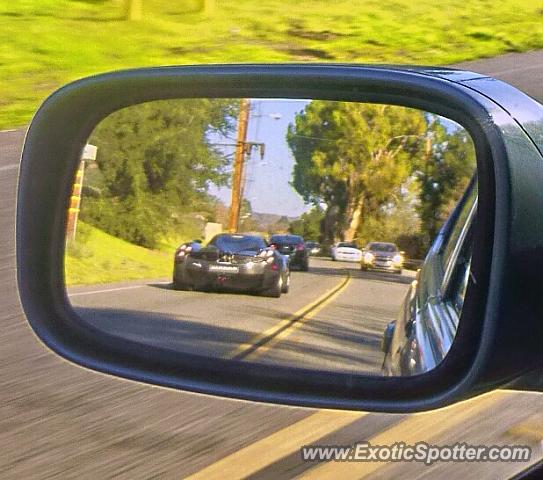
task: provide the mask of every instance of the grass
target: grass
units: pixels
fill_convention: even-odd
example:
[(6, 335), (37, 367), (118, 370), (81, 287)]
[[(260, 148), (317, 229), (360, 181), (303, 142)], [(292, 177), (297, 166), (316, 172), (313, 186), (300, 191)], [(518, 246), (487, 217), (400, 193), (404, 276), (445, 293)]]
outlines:
[(149, 250), (132, 244), (112, 236), (83, 222), (79, 222), (76, 241), (68, 247), (65, 258), (66, 285), (86, 285), (138, 279), (170, 278), (173, 266), (173, 249), (167, 252)]
[(293, 2), (274, 0), (216, 0), (217, 8), (212, 16), (197, 11), (201, 0), (144, 0), (144, 19), (135, 23), (123, 20), (123, 0), (0, 0), (0, 128), (14, 127), (28, 122), (41, 101), (51, 92), (66, 82), (91, 74), (130, 67), (215, 62), (253, 62), (312, 61), (444, 64), (512, 52), (543, 48), (543, 8), (538, 0), (480, 0), (469, 2), (462, 0), (366, 0), (362, 1), (338, 0), (331, 2), (308, 0)]
[(187, 216), (178, 218), (175, 230), (159, 239), (157, 247), (158, 250), (172, 254), (179, 245), (186, 242), (203, 237), (202, 236), (202, 225), (200, 221), (191, 216)]

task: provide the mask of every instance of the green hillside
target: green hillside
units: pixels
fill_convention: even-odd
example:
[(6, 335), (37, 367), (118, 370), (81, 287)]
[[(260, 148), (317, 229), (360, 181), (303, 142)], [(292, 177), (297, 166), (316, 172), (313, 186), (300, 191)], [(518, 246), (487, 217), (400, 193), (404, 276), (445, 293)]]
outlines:
[(143, 0), (143, 20), (127, 22), (124, 17), (124, 0), (0, 0), (0, 129), (26, 124), (41, 101), (63, 83), (94, 73), (130, 67), (215, 62), (277, 62), (281, 61), (378, 62), (445, 64), (515, 51), (543, 48), (543, 8), (540, 1), (530, 0), (476, 1), (444, 0), (437, 2), (430, 0), (366, 0), (362, 1), (342, 0), (331, 2), (304, 0), (298, 2), (241, 0), (216, 0), (214, 13), (205, 14), (200, 10), (202, 0)]
[(78, 222), (78, 234), (74, 243), (68, 246), (65, 258), (66, 285), (92, 284), (139, 279), (170, 278), (173, 266), (173, 252), (153, 251), (132, 244), (107, 234), (102, 231), (84, 223)]

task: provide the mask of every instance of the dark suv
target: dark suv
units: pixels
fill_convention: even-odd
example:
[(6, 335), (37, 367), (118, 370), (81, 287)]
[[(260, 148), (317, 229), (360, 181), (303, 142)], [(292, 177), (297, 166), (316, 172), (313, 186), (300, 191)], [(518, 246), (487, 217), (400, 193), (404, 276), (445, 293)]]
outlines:
[(309, 267), (309, 252), (303, 239), (301, 236), (288, 234), (276, 234), (271, 236), (269, 244), (281, 253), (289, 258), (290, 267), (296, 267), (303, 271), (308, 271)]

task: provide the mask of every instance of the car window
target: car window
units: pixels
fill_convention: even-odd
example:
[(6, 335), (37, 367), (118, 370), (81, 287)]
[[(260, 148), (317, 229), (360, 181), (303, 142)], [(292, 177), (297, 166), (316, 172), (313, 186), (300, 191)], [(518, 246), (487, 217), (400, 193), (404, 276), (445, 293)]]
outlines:
[(445, 272), (451, 268), (451, 262), (455, 262), (453, 257), (455, 250), (459, 249), (459, 242), (462, 236), (467, 234), (467, 226), (468, 220), (474, 213), (474, 208), (476, 208), (477, 198), (477, 182), (474, 182), (467, 193), (462, 203), (458, 206), (458, 210), (454, 212), (452, 217), (453, 223), (448, 227), (447, 238), (442, 248), (442, 252), (441, 256), (442, 260), (442, 265)]
[(461, 312), (463, 306), (469, 278), (471, 274), (470, 268), (471, 264), (473, 245), (472, 239), (473, 229), (473, 223), (470, 223), (467, 235), (465, 237), (461, 248), (458, 255), (455, 259), (450, 283), (445, 294), (445, 300), (449, 301), (458, 314)]

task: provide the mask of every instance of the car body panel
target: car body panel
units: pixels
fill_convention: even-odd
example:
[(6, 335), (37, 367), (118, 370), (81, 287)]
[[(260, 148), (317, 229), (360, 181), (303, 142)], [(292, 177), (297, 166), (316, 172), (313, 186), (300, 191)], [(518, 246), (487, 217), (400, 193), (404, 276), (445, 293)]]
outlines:
[(362, 258), (362, 252), (354, 243), (350, 242), (339, 242), (331, 248), (331, 253), (332, 259), (336, 261), (356, 262), (360, 262)]

